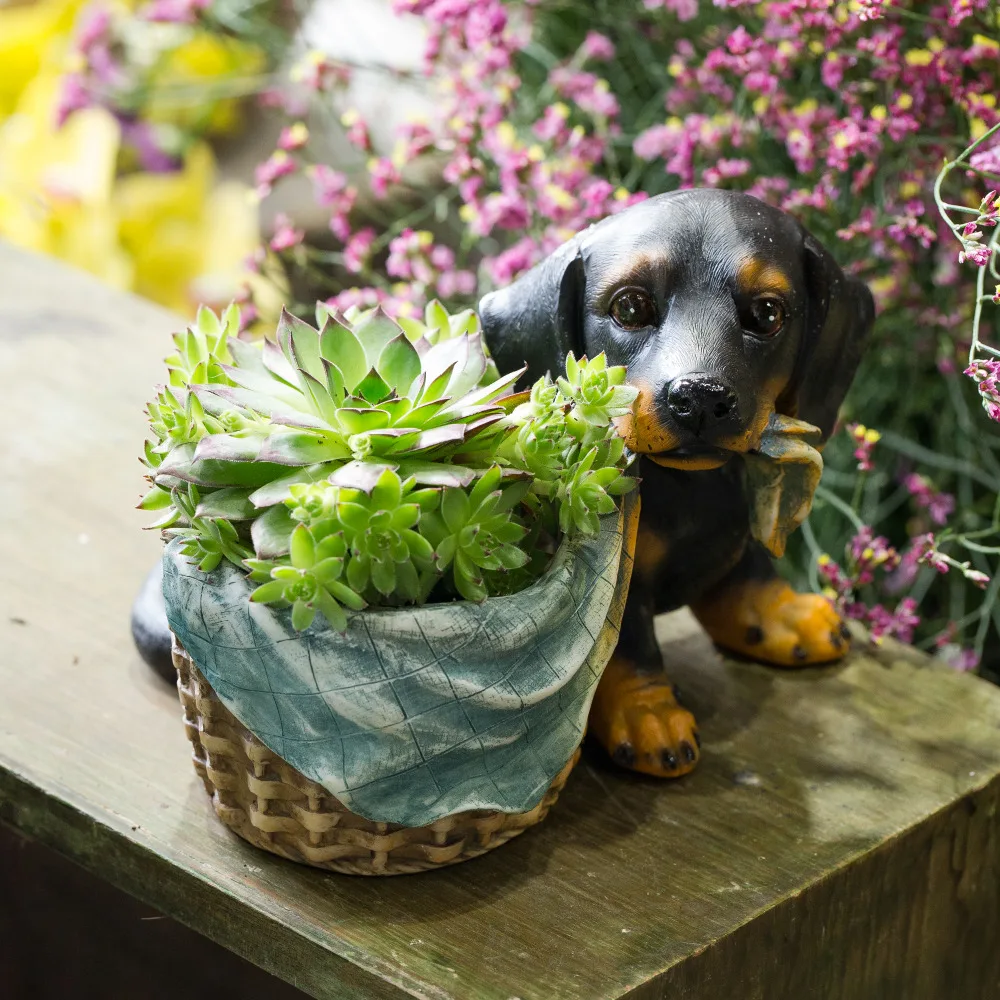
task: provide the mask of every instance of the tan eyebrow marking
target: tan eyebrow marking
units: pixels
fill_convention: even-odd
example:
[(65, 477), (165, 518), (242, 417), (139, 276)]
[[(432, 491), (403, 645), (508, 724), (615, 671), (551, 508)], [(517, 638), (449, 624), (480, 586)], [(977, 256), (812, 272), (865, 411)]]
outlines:
[(611, 291), (624, 286), (640, 284), (644, 281), (653, 281), (669, 273), (672, 263), (668, 258), (658, 254), (654, 255), (637, 251), (632, 251), (622, 255), (623, 263), (616, 271), (602, 277), (595, 295), (597, 299), (604, 297)]
[(769, 291), (781, 292), (787, 294), (791, 293), (791, 283), (788, 277), (780, 270), (769, 263), (760, 259), (751, 257), (739, 266), (737, 272), (737, 285), (740, 291), (746, 294)]

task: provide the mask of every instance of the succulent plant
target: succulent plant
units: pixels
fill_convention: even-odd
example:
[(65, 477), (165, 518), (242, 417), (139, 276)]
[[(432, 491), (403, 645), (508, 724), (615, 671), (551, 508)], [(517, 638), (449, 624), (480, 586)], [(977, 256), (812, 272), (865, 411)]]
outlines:
[(308, 628), (318, 610), (331, 625), (342, 630), (346, 627), (346, 616), (342, 605), (358, 611), (365, 607), (365, 601), (353, 590), (339, 581), (344, 569), (347, 546), (341, 533), (329, 534), (317, 542), (312, 531), (305, 524), (299, 524), (292, 532), (290, 538), (290, 558), (288, 564), (274, 565), (261, 560), (245, 560), (247, 567), (258, 580), (266, 573), (266, 580), (250, 596), (251, 601), (292, 607), (292, 625), (298, 630)]
[(153, 440), (146, 443), (144, 459), (152, 486), (139, 507), (159, 513), (153, 526), (182, 541), (183, 552), (208, 573), (225, 559), (247, 571), (258, 585), (253, 601), (291, 607), (294, 628), (305, 629), (319, 612), (336, 628), (345, 628), (347, 609), (461, 597), (475, 602), (529, 583), (541, 572), (560, 535), (596, 533), (599, 516), (615, 508), (613, 498), (635, 485), (623, 472), (630, 459), (611, 422), (630, 408), (636, 392), (624, 384), (624, 369), (608, 368), (602, 355), (589, 361), (569, 356), (565, 378), (539, 380), (528, 393), (512, 392), (521, 371), (500, 376), (486, 353), (474, 312), (452, 315), (432, 302), (423, 319), (393, 322), (379, 310), (338, 315), (319, 304), (316, 327), (283, 312), (274, 341), (241, 339), (239, 310), (232, 306), (220, 317), (203, 308), (192, 326), (174, 337), (176, 350), (167, 360), (168, 380), (148, 407)]
[(422, 520), (424, 534), (432, 542), (438, 569), (445, 570), (454, 562), (454, 579), (459, 593), (468, 600), (483, 601), (489, 593), (484, 581), (484, 571), (501, 572), (519, 569), (527, 564), (530, 556), (516, 545), (527, 535), (527, 529), (516, 517), (514, 509), (524, 497), (530, 484), (526, 478), (501, 489), (502, 470), (496, 464), (483, 474), (470, 492), (457, 488), (446, 488), (443, 492), (439, 509), (428, 512)]

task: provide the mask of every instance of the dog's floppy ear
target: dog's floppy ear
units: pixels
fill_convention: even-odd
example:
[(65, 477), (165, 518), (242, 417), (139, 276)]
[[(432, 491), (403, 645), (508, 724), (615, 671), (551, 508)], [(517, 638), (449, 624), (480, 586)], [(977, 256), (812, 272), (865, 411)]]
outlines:
[(795, 417), (819, 428), (825, 441), (832, 433), (838, 411), (854, 377), (873, 325), (875, 314), (874, 300), (867, 286), (860, 280), (843, 272), (830, 253), (808, 232), (804, 240), (804, 262), (808, 295), (806, 327), (792, 378), (777, 404), (778, 412)]
[(582, 354), (584, 274), (578, 239), (574, 237), (508, 287), (485, 295), (478, 306), (487, 345), (501, 373), (512, 371), (527, 363), (528, 370), (521, 383), (527, 384), (550, 372), (555, 376), (563, 374), (567, 353), (572, 350), (578, 358)]

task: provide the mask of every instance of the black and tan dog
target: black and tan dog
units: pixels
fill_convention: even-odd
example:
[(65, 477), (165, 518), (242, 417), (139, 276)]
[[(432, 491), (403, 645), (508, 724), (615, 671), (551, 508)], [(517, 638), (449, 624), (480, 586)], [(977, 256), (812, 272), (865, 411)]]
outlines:
[(791, 217), (745, 194), (694, 189), (652, 198), (579, 234), (507, 289), (487, 295), (479, 306), (487, 341), (501, 372), (529, 364), (529, 378), (562, 370), (569, 350), (592, 357), (603, 351), (610, 364), (627, 366), (629, 381), (640, 390), (634, 413), (620, 428), (630, 448), (640, 454), (641, 510), (635, 568), (619, 646), (600, 683), (588, 727), (619, 764), (656, 776), (678, 776), (694, 768), (700, 743), (694, 717), (677, 703), (652, 630), (654, 614), (688, 604), (716, 644), (768, 663), (788, 668), (838, 659), (847, 651), (847, 630), (824, 597), (796, 593), (776, 575), (767, 552), (751, 538), (745, 466), (734, 456), (755, 451), (774, 413), (797, 417), (829, 436), (874, 320), (874, 303), (866, 286), (843, 273), (828, 252)]

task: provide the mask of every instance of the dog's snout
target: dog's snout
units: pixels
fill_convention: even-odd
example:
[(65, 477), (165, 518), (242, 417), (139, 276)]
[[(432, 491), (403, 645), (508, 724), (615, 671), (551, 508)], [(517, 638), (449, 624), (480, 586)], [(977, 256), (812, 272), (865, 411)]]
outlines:
[(694, 376), (676, 379), (669, 385), (666, 400), (670, 415), (680, 425), (696, 433), (715, 425), (738, 417), (738, 397), (731, 388), (712, 378), (703, 376)]

